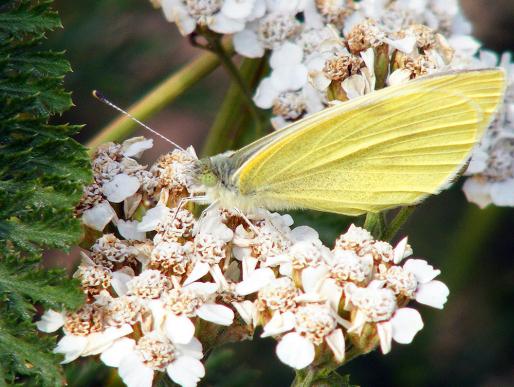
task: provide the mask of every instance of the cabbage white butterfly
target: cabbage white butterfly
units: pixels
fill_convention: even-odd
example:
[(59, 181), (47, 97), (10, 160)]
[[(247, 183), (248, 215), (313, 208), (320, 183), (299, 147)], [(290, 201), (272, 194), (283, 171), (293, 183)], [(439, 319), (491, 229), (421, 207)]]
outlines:
[(230, 151), (198, 161), (194, 174), (198, 182), (205, 187), (205, 195), (191, 198), (246, 212), (259, 207), (274, 210), (301, 208), (350, 215), (357, 215), (418, 203), (428, 195), (438, 193), (456, 176), (470, 156), (471, 151), (489, 125), (502, 97), (505, 86), (504, 73), (500, 68), (479, 70), (457, 71), (420, 78), (401, 85), (391, 86), (331, 107), (270, 134), (236, 151)]

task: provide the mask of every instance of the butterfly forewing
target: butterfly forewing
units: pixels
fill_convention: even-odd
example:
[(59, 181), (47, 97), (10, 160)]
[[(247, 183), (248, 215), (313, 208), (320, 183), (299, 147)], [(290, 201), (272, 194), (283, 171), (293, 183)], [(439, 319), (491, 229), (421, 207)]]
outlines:
[(260, 148), (252, 148), (252, 153), (233, 177), (242, 195), (250, 195), (272, 207), (275, 201), (277, 209), (284, 206), (313, 209), (353, 215), (416, 203), (427, 195), (438, 192), (460, 169), (489, 122), (500, 101), (504, 87), (503, 72), (499, 70), (479, 70), (452, 73), (424, 78), (399, 86), (390, 87), (320, 112), (269, 137)]

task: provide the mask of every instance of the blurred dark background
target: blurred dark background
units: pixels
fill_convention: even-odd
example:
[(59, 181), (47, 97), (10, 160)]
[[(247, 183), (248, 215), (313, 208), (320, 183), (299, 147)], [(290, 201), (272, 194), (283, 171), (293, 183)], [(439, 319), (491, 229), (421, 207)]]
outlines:
[[(427, 259), (443, 272), (440, 277), (451, 289), (450, 300), (443, 311), (420, 307), (426, 325), (410, 346), (394, 345), (391, 354), (384, 356), (377, 352), (351, 362), (341, 372), (350, 374), (352, 383), (365, 386), (514, 386), (514, 264), (514, 208), (490, 208), (482, 211), (467, 203), (458, 184), (450, 190), (428, 200), (409, 221), (401, 234), (408, 234), (416, 255)], [(57, 49), (66, 49), (74, 71), (66, 79), (67, 89), (72, 91), (75, 107), (62, 117), (68, 122), (87, 124), (78, 138), (83, 144), (113, 118), (115, 113), (92, 98), (91, 89), (99, 89), (120, 106), (128, 106), (169, 74), (199, 53), (146, 0), (58, 1), (55, 5), (62, 17), (64, 29), (51, 34), (48, 44)], [(218, 70), (149, 121), (150, 125), (180, 144), (200, 147), (226, 91), (228, 80), (222, 70)], [(225, 347), (212, 362), (204, 386), (288, 386), (294, 374), (276, 359), (271, 339)], [(474, 23), (476, 37), (483, 41), (486, 47), (499, 51), (514, 50), (514, 0), (461, 0), (465, 13)], [(112, 373), (89, 360), (67, 367), (70, 386), (121, 385)], [(63, 255), (51, 252), (46, 255), (49, 262), (70, 267), (76, 263), (77, 254)], [(347, 221), (331, 221), (326, 238), (344, 231)], [(156, 141), (154, 152), (146, 157), (150, 161), (169, 149), (166, 143)]]

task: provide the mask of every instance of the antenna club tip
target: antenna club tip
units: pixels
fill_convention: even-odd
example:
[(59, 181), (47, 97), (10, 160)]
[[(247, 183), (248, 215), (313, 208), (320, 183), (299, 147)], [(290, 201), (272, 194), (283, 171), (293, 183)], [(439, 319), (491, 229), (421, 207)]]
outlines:
[(99, 100), (102, 101), (106, 100), (105, 99), (105, 97), (97, 90), (93, 90), (92, 93), (93, 97), (94, 97)]

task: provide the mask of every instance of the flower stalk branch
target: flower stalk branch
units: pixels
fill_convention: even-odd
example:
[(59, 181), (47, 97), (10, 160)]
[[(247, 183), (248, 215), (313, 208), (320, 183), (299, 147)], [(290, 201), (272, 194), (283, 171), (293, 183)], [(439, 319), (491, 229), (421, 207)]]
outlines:
[(252, 98), (252, 93), (245, 78), (242, 75), (237, 67), (234, 63), (231, 58), (232, 55), (228, 52), (222, 43), (219, 35), (206, 31), (202, 35), (208, 42), (208, 46), (199, 46), (205, 48), (217, 55), (222, 65), (226, 70), (231, 78), (239, 88), (241, 92), (241, 96), (246, 104), (249, 112), (255, 124), (256, 130), (258, 134), (262, 134), (262, 121), (261, 116)]
[(390, 241), (398, 232), (401, 228), (406, 222), (416, 208), (416, 206), (410, 206), (406, 207), (402, 207), (397, 214), (389, 224), (383, 234), (383, 240)]
[[(244, 103), (242, 96), (242, 91), (237, 83), (233, 81), (227, 92), (227, 93), (214, 122), (208, 134), (201, 152), (202, 156), (208, 156), (216, 154), (228, 149), (234, 148), (238, 139), (237, 138), (242, 132), (246, 128), (251, 124), (248, 116), (241, 113)], [(263, 68), (263, 59), (254, 60), (250, 59), (245, 59), (242, 63), (239, 71), (243, 79), (251, 85), (259, 81)], [(261, 136), (261, 127), (256, 125), (254, 133), (256, 139)]]

